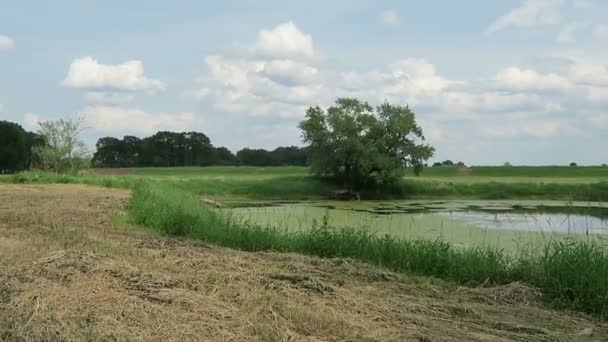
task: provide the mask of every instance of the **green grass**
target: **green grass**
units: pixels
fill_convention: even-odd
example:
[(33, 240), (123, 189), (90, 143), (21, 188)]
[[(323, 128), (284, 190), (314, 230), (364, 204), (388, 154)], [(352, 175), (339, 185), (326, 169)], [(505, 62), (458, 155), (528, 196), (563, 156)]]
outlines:
[(332, 228), (325, 222), (316, 223), (309, 229), (291, 233), (273, 228), (244, 225), (201, 204), (199, 198), (190, 192), (166, 184), (156, 183), (140, 183), (135, 187), (130, 203), (130, 214), (135, 223), (146, 226), (167, 234), (193, 238), (224, 246), (250, 251), (264, 251), (295, 252), (324, 257), (347, 257), (386, 267), (394, 271), (435, 277), (473, 286), (487, 283), (500, 284), (521, 281), (541, 289), (546, 300), (557, 306), (591, 313), (603, 319), (608, 313), (608, 249), (595, 241), (548, 241), (542, 249), (535, 245), (523, 246), (515, 253), (508, 253), (502, 250), (489, 247), (455, 248), (450, 243), (439, 240), (408, 240), (387, 235), (378, 236), (365, 229)]
[[(90, 174), (76, 175), (67, 175), (39, 172), (26, 172), (9, 176), (0, 177), (0, 181), (19, 183), (74, 183), (126, 188), (131, 188), (141, 179), (170, 184), (199, 195), (223, 198), (261, 199), (276, 200), (298, 200), (327, 198), (339, 187), (307, 175), (298, 175), (302, 168), (266, 168), (247, 168), (243, 171), (236, 167), (214, 167), (207, 171), (205, 176), (170, 176), (134, 175), (125, 175), (115, 176)], [(443, 181), (406, 178), (393, 188), (377, 191), (360, 192), (363, 199), (406, 199), (427, 198), (490, 199), (542, 199), (584, 201), (608, 201), (608, 180), (582, 183), (561, 182), (555, 183), (546, 183), (542, 180), (534, 182), (502, 182), (498, 181), (484, 182), (453, 182), (453, 178), (447, 178)], [(247, 170), (264, 174), (247, 176)], [(189, 168), (189, 172), (201, 168)]]
[[(465, 172), (459, 167), (453, 166), (451, 167), (426, 167), (421, 174), (419, 178), (444, 178), (449, 177), (466, 178), (565, 178), (608, 179), (608, 167), (592, 166), (571, 167), (567, 166), (515, 166), (511, 167), (497, 166), (474, 166), (470, 168), (471, 172)], [(135, 175), (149, 176), (194, 177), (237, 176), (247, 177), (286, 176), (305, 176), (309, 174), (308, 167), (288, 166), (283, 167), (217, 166), (209, 167), (176, 167), (160, 168), (156, 167), (132, 169)], [(414, 176), (410, 168), (406, 173), (407, 177)]]
[[(501, 177), (548, 178), (608, 178), (608, 167), (596, 166), (580, 166), (576, 167), (562, 166), (514, 166), (510, 167), (498, 166), (474, 166), (470, 167), (470, 171), (464, 171), (461, 167), (453, 166), (448, 167), (428, 167), (424, 169), (421, 175), (423, 177), (464, 177), (468, 178), (477, 177)], [(409, 170), (408, 175), (412, 175), (411, 170)]]

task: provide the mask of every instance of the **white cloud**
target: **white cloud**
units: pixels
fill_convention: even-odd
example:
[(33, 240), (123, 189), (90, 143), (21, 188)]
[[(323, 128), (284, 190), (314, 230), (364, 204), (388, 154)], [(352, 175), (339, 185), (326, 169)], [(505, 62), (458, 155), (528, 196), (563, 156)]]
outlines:
[(313, 66), (282, 60), (267, 60), (240, 58), (229, 58), (222, 56), (210, 56), (206, 59), (210, 75), (199, 79), (201, 87), (191, 93), (194, 97), (211, 102), (216, 110), (257, 116), (264, 115), (299, 118), (303, 116), (308, 105), (328, 106), (338, 97), (357, 97), (376, 103), (388, 101), (420, 107), (428, 111), (439, 111), (445, 116), (472, 117), (481, 113), (498, 113), (510, 111), (530, 110), (537, 112), (554, 112), (563, 109), (558, 101), (540, 96), (528, 91), (560, 90), (570, 87), (569, 81), (555, 74), (541, 74), (535, 71), (516, 68), (504, 69), (492, 82), (498, 85), (493, 89), (484, 85), (479, 86), (472, 82), (448, 79), (440, 75), (433, 64), (421, 59), (404, 59), (391, 64), (384, 71), (356, 72), (338, 72), (331, 70), (325, 71)]
[(134, 95), (130, 93), (107, 92), (95, 91), (85, 92), (84, 97), (85, 101), (94, 103), (113, 104), (123, 104), (131, 102), (135, 99)]
[(538, 138), (548, 138), (566, 135), (575, 135), (580, 134), (580, 131), (572, 126), (568, 121), (561, 119), (554, 119), (544, 118), (531, 120), (528, 118), (524, 121), (514, 118), (503, 118), (499, 121), (493, 121), (481, 123), (477, 125), (478, 129), (487, 137), (494, 138), (511, 138), (524, 136)]
[(26, 113), (23, 118), (22, 122), (26, 130), (34, 131), (38, 130), (39, 126), (38, 122), (44, 122), (45, 120), (38, 115), (33, 113)]
[(261, 72), (270, 79), (278, 83), (287, 85), (308, 84), (315, 82), (318, 78), (319, 74), (319, 70), (315, 67), (297, 61), (281, 59), (283, 60), (272, 60), (263, 64)]
[(608, 86), (608, 65), (595, 62), (587, 62), (579, 61), (571, 66), (569, 74), (570, 79), (578, 83), (586, 85)]
[(511, 89), (522, 90), (562, 90), (570, 87), (570, 82), (565, 78), (553, 73), (547, 74), (540, 74), (534, 70), (526, 69), (521, 69), (517, 67), (510, 67), (501, 71), (496, 75), (495, 79), (498, 84), (503, 85)]
[(593, 34), (594, 39), (596, 39), (602, 41), (608, 42), (608, 25), (598, 24), (597, 24), (594, 29)]
[(588, 28), (591, 24), (587, 22), (576, 22), (564, 26), (559, 32), (556, 38), (557, 41), (563, 43), (572, 43), (577, 41), (577, 33), (581, 30)]
[(594, 125), (602, 126), (604, 127), (608, 127), (608, 114), (601, 114), (591, 117), (589, 121)]
[(401, 21), (400, 17), (398, 13), (392, 10), (388, 10), (384, 12), (383, 11), (382, 17), (381, 19), (383, 24), (387, 26), (399, 26), (401, 22)]
[(15, 48), (15, 44), (13, 39), (7, 36), (0, 34), (0, 50), (7, 50)]
[(315, 50), (312, 37), (308, 34), (303, 33), (292, 21), (278, 25), (273, 30), (261, 30), (258, 34), (258, 38), (255, 46), (254, 51), (263, 55), (274, 57), (310, 58), (314, 57), (318, 54)]
[[(198, 89), (190, 91), (191, 95), (210, 104), (216, 112), (243, 115), (243, 120), (255, 120), (246, 116), (269, 116), (265, 121), (286, 123), (295, 127), (294, 121), (302, 118), (307, 107), (314, 105), (329, 106), (339, 97), (356, 97), (376, 105), (384, 101), (412, 106), (428, 138), (442, 148), (456, 141), (464, 141), (462, 137), (456, 137), (452, 127), (460, 124), (464, 135), (468, 129), (477, 127), (479, 138), (509, 138), (551, 139), (561, 135), (577, 135), (589, 126), (590, 117), (597, 114), (605, 97), (603, 85), (606, 66), (596, 61), (559, 57), (560, 63), (543, 63), (541, 68), (513, 66), (499, 70), (493, 77), (470, 80), (449, 78), (430, 61), (418, 58), (401, 58), (390, 64), (369, 70), (348, 71), (334, 68), (315, 58), (307, 59), (267, 54), (251, 54), (245, 49), (234, 55), (211, 55), (206, 58), (208, 73), (198, 79)], [(268, 139), (273, 140), (290, 141), (280, 128), (276, 136), (271, 134)], [(576, 117), (568, 114), (576, 112)]]
[(587, 97), (590, 101), (608, 103), (608, 87), (592, 87), (592, 86), (587, 88)]
[(129, 108), (114, 106), (92, 106), (84, 109), (78, 115), (84, 118), (86, 126), (90, 127), (100, 132), (113, 133), (119, 131), (124, 133), (144, 135), (152, 134), (160, 130), (187, 131), (201, 129), (203, 124), (203, 120), (199, 115), (187, 112), (183, 113), (151, 113), (135, 108)]
[(421, 127), (422, 127), (425, 137), (430, 143), (437, 142), (441, 140), (443, 134), (442, 129), (438, 123), (434, 121), (420, 120), (418, 120)]
[(111, 89), (127, 91), (137, 91), (141, 90), (156, 91), (161, 91), (165, 89), (165, 85), (162, 81), (144, 76), (144, 71), (143, 62), (138, 60), (134, 60), (115, 65), (108, 65), (100, 64), (95, 58), (89, 57), (78, 58), (73, 61), (69, 68), (68, 75), (62, 83), (62, 85), (75, 88), (92, 89)]
[(558, 24), (561, 20), (561, 8), (564, 2), (563, 0), (525, 0), (521, 6), (513, 9), (499, 18), (489, 26), (486, 32), (488, 34), (510, 27), (519, 27), (530, 28), (545, 25)]

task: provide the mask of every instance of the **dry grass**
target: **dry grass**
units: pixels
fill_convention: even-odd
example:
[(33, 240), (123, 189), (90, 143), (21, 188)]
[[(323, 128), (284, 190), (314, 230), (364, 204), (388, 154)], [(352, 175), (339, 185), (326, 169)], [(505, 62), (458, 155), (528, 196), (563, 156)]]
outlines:
[(122, 223), (128, 192), (124, 191), (73, 185), (0, 185), (0, 340), (15, 341), (186, 341), (190, 340), (241, 341), (602, 341), (608, 340), (608, 324), (580, 314), (552, 310), (543, 306), (536, 291), (520, 284), (487, 288), (464, 288), (428, 278), (408, 277), (349, 260), (339, 259), (322, 259), (290, 254), (240, 252), (189, 241), (165, 238)]

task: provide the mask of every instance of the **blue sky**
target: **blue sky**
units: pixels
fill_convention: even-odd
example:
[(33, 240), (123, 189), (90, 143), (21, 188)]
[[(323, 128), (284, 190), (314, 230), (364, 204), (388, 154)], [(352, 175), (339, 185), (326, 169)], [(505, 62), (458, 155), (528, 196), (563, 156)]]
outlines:
[(159, 130), (199, 130), (210, 136), (213, 143), (236, 150), (246, 146), (268, 148), (301, 143), (297, 125), (309, 105), (327, 106), (340, 96), (355, 96), (377, 105), (384, 101), (412, 106), (430, 143), (437, 147), (436, 159), (461, 160), (469, 164), (564, 164), (575, 161), (581, 164), (608, 163), (608, 2), (602, 0), (404, 1), (308, 1), (304, 2), (266, 1), (48, 1), (3, 1), (0, 8), (0, 119), (18, 122), (35, 131), (36, 121), (79, 116), (86, 121), (85, 139), (91, 147), (100, 136), (147, 135)]

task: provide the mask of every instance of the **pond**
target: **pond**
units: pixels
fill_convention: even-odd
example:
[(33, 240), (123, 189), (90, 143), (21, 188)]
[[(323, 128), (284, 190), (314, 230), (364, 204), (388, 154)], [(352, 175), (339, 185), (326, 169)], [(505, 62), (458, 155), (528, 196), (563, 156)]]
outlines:
[(444, 239), (458, 245), (490, 244), (503, 248), (512, 248), (522, 244), (546, 241), (548, 239), (568, 237), (577, 239), (588, 238), (608, 239), (608, 205), (600, 203), (547, 201), (451, 201), (375, 201), (347, 202), (329, 201), (307, 202), (240, 202), (226, 203), (232, 208), (226, 209), (236, 219), (244, 222), (290, 230), (309, 229), (314, 224), (320, 224), (325, 220), (332, 227), (348, 227), (369, 229), (378, 234), (388, 234), (410, 238)]

